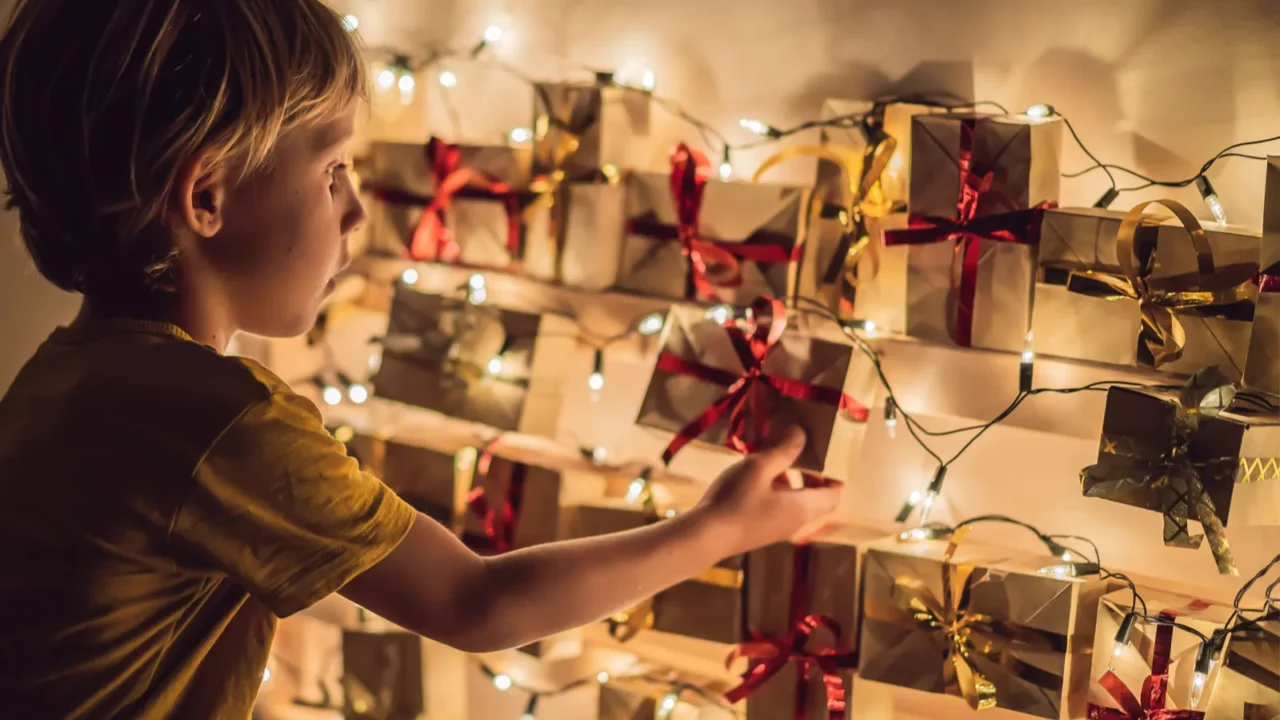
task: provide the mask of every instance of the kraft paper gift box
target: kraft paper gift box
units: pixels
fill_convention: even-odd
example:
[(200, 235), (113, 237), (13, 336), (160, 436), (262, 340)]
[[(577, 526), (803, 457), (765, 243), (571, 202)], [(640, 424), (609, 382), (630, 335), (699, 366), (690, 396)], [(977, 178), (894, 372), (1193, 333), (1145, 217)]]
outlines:
[(553, 437), (561, 406), (561, 390), (567, 368), (562, 359), (572, 353), (577, 329), (569, 319), (551, 315), (543, 316), (424, 293), (398, 283), (394, 295), (380, 369), (374, 379), (375, 395), (499, 429)]
[(561, 536), (562, 518), (560, 511), (563, 483), (561, 475), (557, 470), (482, 452), (471, 469), (471, 497), (461, 525), (463, 542), (477, 551), (496, 554), (555, 541)]
[(526, 210), (524, 271), (530, 277), (594, 291), (606, 290), (617, 282), (625, 233), (625, 212), (626, 190), (619, 176), (600, 182), (562, 182), (544, 187)]
[(524, 208), (534, 199), (529, 190), (532, 156), (527, 148), (484, 145), (453, 145), (433, 137), (427, 144), (401, 143), (374, 143), (358, 166), (366, 199), (368, 247), (374, 252), (423, 260), (438, 260), (484, 267), (505, 268), (520, 260), (524, 245), (522, 221)]
[[(882, 130), (894, 140), (895, 149), (890, 152), (884, 171), (880, 178), (875, 200), (889, 210), (905, 207), (909, 196), (909, 159), (911, 155), (912, 119), (915, 115), (944, 112), (942, 108), (906, 103), (894, 103), (883, 107)], [(861, 154), (867, 150), (868, 140), (860, 122), (853, 121), (840, 125), (830, 125), (822, 128), (821, 138), (823, 143), (849, 148)], [(864, 116), (875, 108), (873, 102), (861, 100), (826, 99), (820, 108), (820, 120), (826, 122), (852, 116)], [(830, 188), (839, 182), (839, 170), (834, 165), (820, 161), (818, 172), (818, 186)]]
[(670, 173), (636, 172), (625, 179), (626, 231), (617, 288), (639, 294), (680, 299), (745, 305), (760, 294), (789, 299), (796, 289), (798, 267), (807, 227), (811, 189), (793, 186), (723, 181), (707, 177), (707, 160), (682, 144), (673, 155)]
[(359, 461), (363, 469), (377, 476), (398, 495), (416, 509), (449, 528), (455, 528), (465, 513), (467, 495), (471, 488), (467, 479), (459, 476), (454, 454), (366, 435), (356, 435), (348, 444), (349, 453)]
[(1262, 412), (1237, 399), (1228, 412), (1221, 415), (1223, 419), (1242, 424), (1244, 429), (1235, 476), (1235, 489), (1232, 493), (1229, 526), (1233, 528), (1255, 526), (1280, 526), (1280, 411)]
[(961, 696), (972, 709), (1000, 708), (1044, 718), (1083, 718), (1098, 599), (1118, 585), (1095, 576), (1075, 577), (1040, 574), (1042, 567), (1059, 561), (1053, 557), (1042, 559), (1001, 549), (962, 544), (952, 550), (945, 539), (911, 543), (884, 542), (870, 547), (863, 559), (859, 678), (930, 692)]
[(355, 720), (415, 720), (426, 710), (424, 675), (423, 639), (413, 632), (345, 630), (342, 635), (342, 653), (343, 717)]
[[(744, 696), (748, 720), (794, 717), (796, 707), (805, 707), (805, 719), (827, 720), (829, 701), (846, 702), (855, 668), (859, 620), (858, 603), (859, 552), (867, 543), (886, 537), (883, 532), (865, 528), (843, 527), (838, 531), (804, 544), (776, 543), (746, 555), (747, 630), (751, 639), (736, 652), (752, 660), (741, 689), (727, 693), (730, 700)], [(806, 619), (820, 623), (804, 645), (805, 651), (818, 658), (818, 666), (805, 672), (798, 660), (790, 657), (794, 637), (807, 632)], [(753, 674), (764, 680), (752, 680)]]
[[(1206, 717), (1243, 718), (1247, 720), (1274, 720), (1280, 716), (1280, 621), (1273, 620), (1233, 632), (1228, 640), (1222, 660), (1223, 665), (1211, 690), (1206, 709)], [(1257, 617), (1256, 613), (1244, 615), (1247, 618)]]
[[(1190, 374), (1210, 365), (1217, 365), (1235, 382), (1246, 366), (1254, 326), (1257, 286), (1250, 280), (1257, 272), (1260, 239), (1255, 231), (1201, 226), (1185, 207), (1173, 201), (1157, 201), (1178, 215), (1166, 222), (1144, 213), (1153, 206), (1144, 202), (1127, 213), (1095, 209), (1046, 209), (1040, 231), (1040, 255), (1032, 320), (1035, 351), (1040, 354), (1121, 365), (1138, 365), (1171, 373)], [(1151, 323), (1144, 323), (1143, 307), (1151, 314)]]
[(603, 84), (571, 83), (537, 83), (534, 87), (533, 167), (535, 176), (563, 172), (566, 180), (573, 182), (594, 175), (607, 165), (616, 169), (645, 168), (649, 159), (649, 136), (652, 99), (650, 95), (632, 88)]
[[(1212, 414), (1212, 408), (1224, 406), (1229, 384), (1215, 367), (1199, 373), (1178, 389), (1112, 387), (1108, 391), (1097, 463), (1081, 471), (1082, 494), (1164, 513), (1164, 542), (1169, 546), (1196, 549), (1207, 538), (1220, 573), (1237, 574), (1224, 529), (1232, 505), (1246, 425)], [(1197, 520), (1203, 527), (1204, 535), (1192, 534), (1187, 522)]]
[(1260, 291), (1257, 300), (1243, 383), (1246, 388), (1280, 397), (1280, 157), (1268, 157), (1263, 216), (1263, 229), (1260, 244), (1260, 270), (1257, 281)]
[(798, 425), (806, 432), (806, 442), (795, 467), (840, 480), (847, 479), (861, 443), (869, 407), (874, 405), (877, 384), (873, 364), (849, 346), (819, 339), (804, 331), (785, 326), (780, 334), (770, 331), (787, 316), (777, 301), (760, 300), (753, 304), (748, 319), (719, 324), (697, 307), (677, 306), (669, 313), (655, 367), (637, 417), (638, 425), (675, 433), (663, 456), (667, 461), (693, 440), (742, 452), (754, 448), (788, 425)]

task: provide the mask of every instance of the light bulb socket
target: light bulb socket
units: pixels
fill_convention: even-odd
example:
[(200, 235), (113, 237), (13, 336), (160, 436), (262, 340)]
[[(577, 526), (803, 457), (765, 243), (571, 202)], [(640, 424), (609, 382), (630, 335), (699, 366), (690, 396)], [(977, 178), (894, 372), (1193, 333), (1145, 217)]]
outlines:
[(947, 467), (940, 465), (935, 471), (927, 491), (927, 495), (937, 496), (940, 495), (947, 472)]
[(1203, 200), (1207, 200), (1212, 195), (1216, 195), (1216, 192), (1210, 180), (1204, 175), (1200, 175), (1195, 178), (1194, 183)]
[(540, 695), (533, 693), (530, 696), (525, 708), (524, 713), (531, 716), (535, 714), (535, 713)]
[(891, 397), (886, 400), (884, 411), (884, 419), (886, 423), (896, 423), (898, 415), (897, 406), (895, 400)]
[(1115, 636), (1115, 646), (1121, 646), (1128, 644), (1130, 635), (1138, 617), (1136, 614), (1131, 612), (1126, 614), (1120, 623), (1119, 628)]
[(1104, 209), (1109, 208), (1112, 203), (1119, 197), (1119, 190), (1115, 187), (1111, 187), (1105, 191), (1103, 195), (1094, 203), (1092, 207), (1100, 209)]
[(1202, 642), (1196, 656), (1194, 668), (1195, 673), (1207, 676), (1211, 670), (1214, 654), (1214, 648), (1212, 640)]
[(594, 71), (594, 80), (596, 85), (604, 87), (616, 85), (615, 73), (611, 71)]
[(1034, 362), (1024, 362), (1020, 362), (1019, 371), (1019, 393), (1028, 393), (1032, 390), (1034, 382)]
[(604, 353), (603, 349), (595, 349), (593, 357), (593, 374), (603, 376), (604, 357)]

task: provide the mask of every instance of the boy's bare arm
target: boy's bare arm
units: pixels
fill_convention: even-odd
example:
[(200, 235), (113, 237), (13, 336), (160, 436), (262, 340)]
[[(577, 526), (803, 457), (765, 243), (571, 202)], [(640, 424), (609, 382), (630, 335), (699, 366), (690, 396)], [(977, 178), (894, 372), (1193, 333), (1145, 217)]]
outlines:
[(348, 584), (341, 594), (404, 628), (466, 651), (481, 652), (516, 647), (564, 630), (593, 622), (696, 574), (727, 556), (787, 538), (806, 523), (835, 508), (839, 488), (793, 490), (776, 480), (795, 461), (804, 437), (793, 430), (776, 446), (737, 464), (716, 481), (696, 508), (676, 518), (632, 531), (529, 548), (490, 558), (476, 556), (440, 525), (421, 515), (407, 537), (387, 558)]

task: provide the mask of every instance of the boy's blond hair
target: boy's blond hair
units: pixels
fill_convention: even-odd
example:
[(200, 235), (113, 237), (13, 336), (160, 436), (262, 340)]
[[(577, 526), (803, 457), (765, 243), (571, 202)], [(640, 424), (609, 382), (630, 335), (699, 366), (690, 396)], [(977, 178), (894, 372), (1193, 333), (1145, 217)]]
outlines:
[(358, 46), (335, 13), (318, 0), (19, 0), (0, 46), (0, 161), (8, 181), (8, 207), (18, 210), (22, 235), (39, 271), (59, 287), (104, 300), (167, 286), (172, 248), (164, 214), (181, 165), (203, 151), (243, 175), (263, 167), (281, 133), (337, 110), (365, 93), (365, 73)]

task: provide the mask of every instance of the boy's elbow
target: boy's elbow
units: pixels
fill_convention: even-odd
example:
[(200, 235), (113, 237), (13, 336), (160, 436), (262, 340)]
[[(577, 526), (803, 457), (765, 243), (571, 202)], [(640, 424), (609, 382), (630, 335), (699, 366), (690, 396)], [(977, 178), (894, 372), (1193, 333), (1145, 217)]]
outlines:
[(529, 642), (521, 638), (513, 614), (502, 607), (502, 593), (493, 589), (490, 584), (482, 580), (469, 587), (460, 588), (453, 598), (453, 609), (430, 637), (463, 652), (474, 654), (495, 652), (518, 647)]

